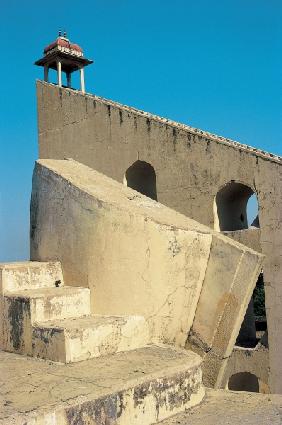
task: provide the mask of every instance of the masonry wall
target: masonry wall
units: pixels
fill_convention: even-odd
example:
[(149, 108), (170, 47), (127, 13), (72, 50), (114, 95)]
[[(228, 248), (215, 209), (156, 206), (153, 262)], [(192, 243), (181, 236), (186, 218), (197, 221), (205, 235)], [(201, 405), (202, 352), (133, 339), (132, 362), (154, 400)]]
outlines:
[[(65, 283), (69, 286), (82, 286), (91, 288), (91, 313), (114, 316), (125, 315), (136, 315), (145, 317), (149, 327), (151, 341), (184, 346), (194, 318), (195, 312), (210, 258), (218, 263), (220, 259), (210, 253), (213, 237), (205, 226), (198, 224), (158, 203), (147, 198), (86, 166), (74, 161), (40, 160), (36, 165), (33, 178), (31, 225), (31, 259), (42, 261), (47, 258), (55, 258), (61, 261)], [(244, 251), (245, 247), (223, 237), (231, 251), (225, 270), (212, 277), (214, 286), (223, 279), (232, 284), (234, 272), (231, 267), (234, 262), (237, 266), (236, 254), (248, 255), (250, 250)], [(252, 252), (255, 262), (261, 263), (259, 254)], [(249, 278), (249, 287), (254, 285), (253, 279)], [(248, 275), (253, 272), (250, 267)], [(219, 233), (214, 232), (217, 239)]]
[(262, 266), (263, 256), (249, 248), (149, 198), (82, 164), (72, 160), (37, 160), (33, 178), (33, 186), (31, 202), (31, 259), (42, 261), (53, 258), (61, 262), (66, 285), (90, 287), (92, 312), (109, 315), (142, 315), (147, 322), (150, 334), (150, 341), (189, 347), (200, 354), (203, 359), (203, 382), (210, 387), (220, 386), (227, 360), (231, 354), (253, 290)]
[[(239, 347), (235, 347), (230, 358), (227, 366), (224, 371), (224, 375), (222, 379), (223, 387), (228, 388), (228, 384), (230, 381), (230, 379), (233, 375), (243, 373), (246, 371), (251, 374), (258, 379), (259, 387), (259, 392), (264, 393), (269, 393), (269, 388), (268, 384), (269, 378), (268, 374), (269, 370), (269, 360), (268, 349), (262, 345), (260, 345), (254, 349), (247, 349)], [(240, 385), (238, 389), (239, 391)]]
[(208, 226), (214, 227), (214, 202), (216, 194), (224, 185), (233, 180), (247, 185), (257, 194), (259, 205), (259, 216), (261, 229), (260, 244), (266, 259), (264, 265), (264, 275), (270, 351), (270, 383), (272, 392), (282, 392), (282, 367), (281, 363), (282, 349), (282, 221), (282, 174), (281, 159), (210, 134), (129, 108), (91, 95), (83, 95), (76, 91), (61, 88), (39, 81), (37, 86), (39, 129), (39, 158), (60, 158), (71, 157), (121, 182), (127, 169), (137, 160), (146, 161), (154, 167), (156, 174), (157, 196), (158, 201)]

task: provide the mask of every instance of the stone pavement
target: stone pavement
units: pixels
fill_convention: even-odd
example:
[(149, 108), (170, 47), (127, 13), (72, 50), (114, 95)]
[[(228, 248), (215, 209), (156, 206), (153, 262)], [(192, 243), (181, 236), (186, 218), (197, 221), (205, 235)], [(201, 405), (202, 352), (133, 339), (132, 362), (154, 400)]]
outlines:
[(161, 425), (282, 425), (282, 395), (264, 395), (256, 393), (238, 392), (234, 392), (222, 390), (207, 390), (205, 399), (202, 404), (192, 409), (185, 413), (177, 415), (162, 422)]

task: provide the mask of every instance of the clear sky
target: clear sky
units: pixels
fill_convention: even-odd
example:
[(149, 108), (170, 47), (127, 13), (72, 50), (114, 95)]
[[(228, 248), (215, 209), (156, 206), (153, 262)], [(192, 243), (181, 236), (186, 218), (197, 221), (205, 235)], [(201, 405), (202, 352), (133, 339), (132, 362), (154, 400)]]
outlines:
[(1, 69), (0, 128), (1, 161), (0, 172), (0, 262), (29, 258), (29, 205), (32, 170), (37, 154), (37, 137), (35, 79), (42, 77), (42, 69), (33, 66), (33, 62), (41, 56), (43, 48), (55, 39), (59, 29), (66, 29), (71, 40), (80, 44), (83, 48), (87, 57), (94, 59), (95, 64), (86, 70), (86, 87), (87, 91), (221, 135), (282, 155), (281, 135), (282, 131), (282, 45), (282, 0), (276, 0), (149, 0), (133, 0), (41, 1), (0, 0)]

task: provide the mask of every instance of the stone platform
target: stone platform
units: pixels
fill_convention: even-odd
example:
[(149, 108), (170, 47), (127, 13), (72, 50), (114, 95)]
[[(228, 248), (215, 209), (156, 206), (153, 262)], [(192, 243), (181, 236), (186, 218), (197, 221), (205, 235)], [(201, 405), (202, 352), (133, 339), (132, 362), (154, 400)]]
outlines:
[(265, 395), (256, 393), (242, 392), (236, 392), (221, 390), (212, 390), (208, 389), (206, 392), (206, 397), (202, 404), (182, 414), (176, 415), (169, 419), (162, 421), (160, 425), (250, 425), (282, 425), (282, 395)]
[(201, 402), (204, 396), (204, 389), (202, 385), (201, 360), (195, 353), (155, 346), (71, 364), (63, 365), (0, 351), (0, 425), (7, 425), (122, 425), (150, 425), (192, 407)]

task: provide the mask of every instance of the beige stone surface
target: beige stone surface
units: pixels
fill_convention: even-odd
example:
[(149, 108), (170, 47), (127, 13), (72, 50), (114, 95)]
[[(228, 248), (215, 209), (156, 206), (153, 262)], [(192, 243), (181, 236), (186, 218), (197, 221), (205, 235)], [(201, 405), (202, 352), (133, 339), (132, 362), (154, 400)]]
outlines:
[[(24, 262), (0, 263), (0, 349), (7, 345), (7, 323), (6, 324), (3, 317), (6, 312), (7, 305), (4, 301), (3, 295), (7, 292), (19, 291), (42, 288), (54, 288), (59, 285), (61, 288), (64, 284), (61, 266), (59, 262), (38, 262), (26, 261)], [(29, 318), (24, 319), (26, 312), (22, 311), (22, 306), (18, 298), (18, 305), (14, 314), (18, 315), (19, 322), (27, 321), (29, 323)], [(15, 331), (17, 336), (21, 331), (21, 324), (16, 322), (15, 327), (19, 327), (19, 331)], [(6, 328), (6, 333), (4, 334)]]
[(0, 352), (0, 425), (7, 425), (95, 425), (149, 425), (198, 404), (204, 396), (204, 390), (201, 381), (200, 357), (193, 353), (153, 346), (147, 348), (70, 365), (59, 365), (26, 358), (18, 355)]
[(205, 399), (201, 405), (185, 413), (177, 415), (160, 423), (163, 425), (243, 425), (281, 425), (282, 421), (282, 395), (265, 395), (243, 392), (235, 392), (220, 390), (207, 390), (207, 394)]
[[(282, 289), (282, 241), (282, 175), (281, 158), (236, 142), (128, 107), (93, 95), (85, 95), (73, 90), (59, 89), (54, 85), (38, 82), (37, 87), (39, 127), (39, 158), (62, 158), (71, 157), (123, 183), (125, 172), (136, 160), (145, 161), (155, 167), (157, 199), (162, 203), (204, 224), (213, 227), (217, 218), (214, 213), (214, 204), (217, 193), (226, 184), (233, 181), (246, 185), (257, 194), (259, 206), (260, 236), (260, 246), (266, 257), (264, 265), (264, 275), (270, 350), (271, 385), (274, 392), (282, 391), (282, 369), (281, 364), (282, 342), (282, 311), (281, 307)], [(250, 239), (241, 233), (241, 241)]]
[(235, 347), (230, 357), (222, 379), (222, 388), (228, 388), (228, 384), (231, 377), (235, 374), (248, 372), (257, 377), (258, 381), (259, 388), (259, 392), (265, 393), (269, 393), (269, 349), (260, 344), (259, 344), (254, 348), (249, 348)]
[(261, 248), (260, 239), (261, 235), (260, 233), (260, 229), (258, 228), (251, 227), (251, 228), (243, 230), (233, 231), (229, 231), (223, 232), (225, 235), (253, 249), (258, 252), (261, 252)]
[(38, 262), (26, 261), (24, 262), (0, 263), (0, 292), (11, 291), (40, 288), (55, 287), (56, 285), (63, 286), (64, 282), (60, 262)]
[[(7, 321), (3, 319), (7, 312), (7, 305), (4, 301), (4, 296), (5, 292), (22, 291), (26, 289), (50, 288), (54, 288), (58, 285), (63, 287), (64, 283), (61, 266), (59, 262), (50, 262), (22, 261), (24, 262), (0, 263), (0, 349), (6, 346), (7, 348), (7, 338), (9, 339), (7, 327)], [(30, 327), (30, 321), (26, 311), (23, 311), (20, 300), (18, 299), (18, 305), (14, 311), (14, 318), (17, 317), (16, 323), (14, 320), (15, 336), (19, 342), (19, 334), (21, 334), (23, 330), (22, 325), (25, 321)]]
[[(91, 289), (92, 307), (94, 313), (112, 315), (143, 315), (149, 324), (151, 341), (174, 344), (184, 346), (193, 321), (193, 331), (205, 346), (211, 347), (220, 358), (230, 356), (233, 347), (261, 266), (262, 256), (254, 251), (178, 213), (74, 161), (40, 160), (36, 166), (33, 182), (31, 256), (33, 260), (44, 260), (52, 258), (61, 261), (67, 285), (75, 285), (78, 281)], [(219, 372), (215, 369), (214, 384)], [(47, 228), (53, 229), (51, 238)]]
[[(27, 262), (25, 263), (8, 263), (1, 265), (5, 272), (2, 281), (8, 290), (4, 290), (0, 297), (1, 307), (0, 325), (1, 335), (0, 348), (6, 351), (32, 356), (63, 363), (77, 362), (91, 358), (144, 347), (150, 343), (148, 324), (142, 316), (106, 316), (92, 315), (90, 307), (90, 292), (88, 288), (63, 285), (63, 277), (60, 263), (51, 263)], [(30, 282), (30, 289), (21, 289), (27, 287)], [(46, 271), (49, 278), (46, 279)]]
[[(222, 240), (214, 242), (211, 248), (211, 255), (208, 265), (202, 291), (198, 303), (193, 323), (186, 346), (187, 348), (192, 349), (203, 356), (203, 362), (204, 382), (206, 386), (220, 388), (222, 387), (222, 375), (227, 364), (227, 359), (231, 354), (237, 338), (240, 328), (243, 319), (259, 274), (261, 269), (262, 263), (258, 258), (256, 253), (250, 251), (242, 252), (238, 247), (237, 252), (230, 252), (230, 247), (225, 245), (225, 241)], [(217, 286), (212, 277), (217, 275), (228, 276), (227, 273), (233, 271), (233, 279), (223, 278)], [(218, 255), (212, 256), (214, 250)], [(212, 261), (214, 257), (217, 261)]]
[[(31, 240), (31, 255), (33, 259), (53, 258), (61, 260), (66, 284), (75, 286), (77, 282), (90, 288), (92, 301), (92, 312), (97, 314), (118, 315), (140, 315), (145, 317), (149, 324), (152, 339), (184, 345), (194, 314), (205, 273), (211, 239), (209, 229), (199, 232), (200, 225), (116, 182), (74, 161), (41, 161), (35, 170), (32, 203), (33, 214), (32, 219), (33, 236)], [(47, 230), (48, 226), (53, 229), (52, 236)]]
[(70, 287), (62, 286), (64, 287), (44, 288), (11, 292), (6, 292), (3, 297), (3, 313), (1, 326), (3, 327), (3, 342), (2, 349), (13, 352), (32, 355), (32, 327), (38, 322), (42, 322), (54, 319), (76, 318), (85, 315), (90, 314), (90, 297), (88, 288)]
[(82, 361), (92, 358), (140, 348), (145, 346), (150, 343), (148, 325), (144, 318), (139, 316), (108, 316), (90, 315), (85, 317), (37, 323), (33, 328), (32, 336), (33, 356), (54, 361), (66, 363)]
[[(209, 351), (212, 348), (215, 354), (222, 357), (228, 357), (231, 353), (240, 328), (241, 322), (236, 320), (239, 317), (243, 318), (258, 277), (261, 268), (262, 262), (258, 260), (258, 253), (249, 250), (243, 251), (241, 245), (235, 246), (230, 245), (227, 240), (214, 238), (211, 248), (211, 255), (206, 272), (203, 288), (199, 299), (191, 332), (193, 339), (199, 339), (199, 346), (205, 345), (205, 351)], [(225, 276), (226, 278), (216, 284), (215, 276)], [(230, 339), (230, 332), (233, 333)], [(232, 279), (227, 278), (232, 275)]]

